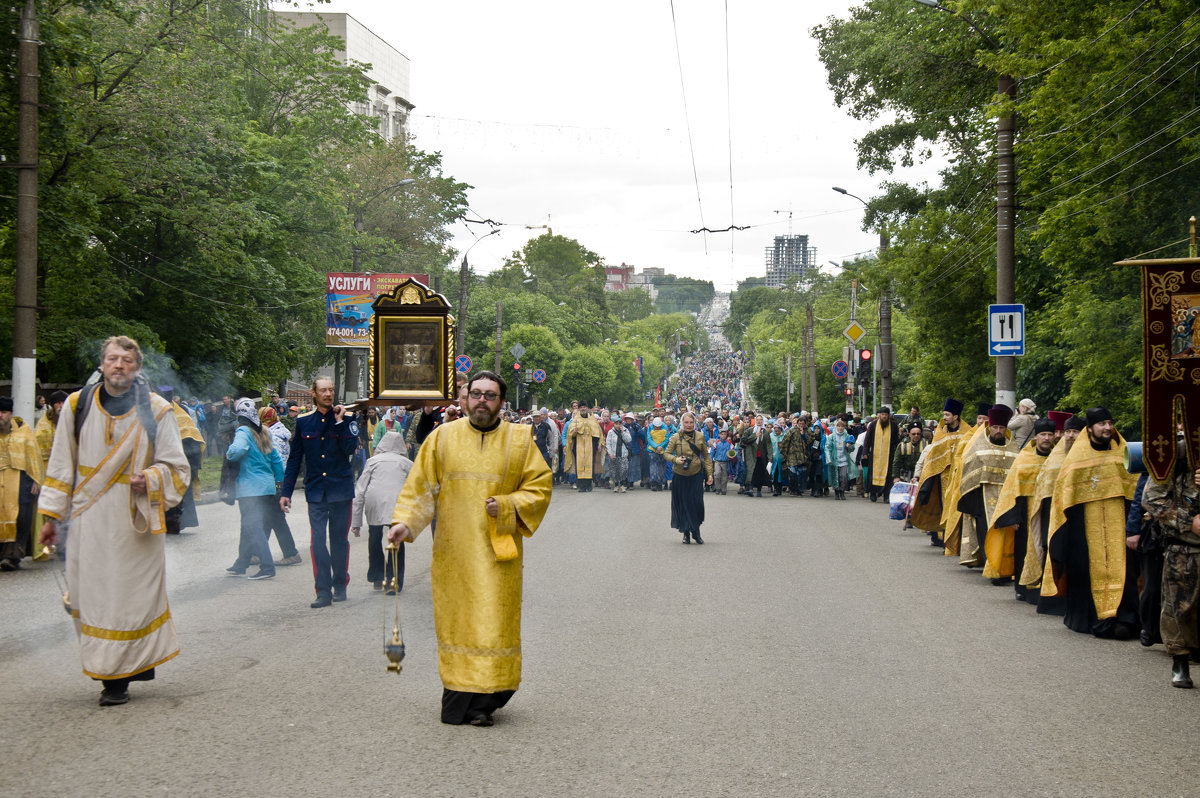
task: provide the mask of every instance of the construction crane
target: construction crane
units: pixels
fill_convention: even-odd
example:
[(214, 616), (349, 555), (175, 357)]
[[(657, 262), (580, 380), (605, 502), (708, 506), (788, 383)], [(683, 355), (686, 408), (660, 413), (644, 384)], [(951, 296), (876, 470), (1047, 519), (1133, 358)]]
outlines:
[(792, 236), (792, 223), (793, 213), (790, 207), (787, 211), (779, 210), (774, 210), (773, 213), (777, 214), (781, 214), (786, 213), (788, 218), (788, 223), (787, 234), (789, 238)]

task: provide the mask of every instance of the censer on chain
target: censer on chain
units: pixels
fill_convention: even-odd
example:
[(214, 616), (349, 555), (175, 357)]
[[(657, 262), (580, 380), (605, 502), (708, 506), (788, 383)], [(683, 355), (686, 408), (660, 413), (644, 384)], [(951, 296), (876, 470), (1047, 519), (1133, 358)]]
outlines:
[(391, 574), (391, 578), (386, 583), (387, 589), (393, 593), (395, 602), (393, 627), (390, 638), (386, 635), (387, 613), (386, 603), (384, 610), (384, 623), (385, 635), (384, 652), (388, 661), (387, 670), (399, 674), (402, 670), (402, 664), (405, 654), (405, 646), (402, 639), (399, 606), (399, 586), (396, 565), (398, 548), (398, 544), (389, 544), (385, 547), (388, 570)]

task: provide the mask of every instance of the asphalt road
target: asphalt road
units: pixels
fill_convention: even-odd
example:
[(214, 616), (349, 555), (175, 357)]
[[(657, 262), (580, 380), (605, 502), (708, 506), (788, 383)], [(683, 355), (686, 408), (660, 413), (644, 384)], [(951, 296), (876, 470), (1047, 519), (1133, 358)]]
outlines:
[[(62, 611), (51, 565), (1, 575), (0, 700), (6, 708), (0, 739), (6, 762), (0, 790), (10, 796), (298, 795), (395, 796), (1195, 795), (1200, 792), (1200, 692), (1169, 687), (1170, 660), (1161, 649), (1080, 636), (947, 559), (866, 500), (708, 497), (704, 546), (684, 546), (669, 526), (669, 495), (558, 490), (543, 526), (526, 545), (523, 686), (491, 729), (442, 726), (430, 602), (428, 536), (411, 545), (401, 603), (408, 654), (402, 675), (386, 673), (382, 645), (392, 603), (365, 586), (366, 538), (352, 539), (350, 599), (329, 609), (313, 610), (309, 560), (261, 583), (224, 576), (236, 552), (237, 510), (219, 504), (200, 507), (202, 530), (168, 540), (169, 592), (183, 650), (151, 683), (133, 684), (127, 706), (98, 708), (99, 685), (80, 675), (73, 629)], [(307, 528), (300, 502), (291, 517), (295, 534)]]

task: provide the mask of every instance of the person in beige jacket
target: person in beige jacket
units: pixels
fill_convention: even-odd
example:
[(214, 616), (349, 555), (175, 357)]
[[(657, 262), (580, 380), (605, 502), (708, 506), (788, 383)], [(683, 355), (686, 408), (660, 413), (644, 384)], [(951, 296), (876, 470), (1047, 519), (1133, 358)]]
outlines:
[(698, 545), (704, 542), (700, 535), (700, 527), (704, 520), (704, 485), (711, 485), (713, 480), (713, 466), (703, 434), (696, 429), (695, 415), (689, 412), (681, 416), (681, 429), (670, 438), (664, 450), (664, 459), (673, 465), (674, 476), (671, 486), (671, 526), (683, 534), (683, 543), (688, 544), (693, 538)]

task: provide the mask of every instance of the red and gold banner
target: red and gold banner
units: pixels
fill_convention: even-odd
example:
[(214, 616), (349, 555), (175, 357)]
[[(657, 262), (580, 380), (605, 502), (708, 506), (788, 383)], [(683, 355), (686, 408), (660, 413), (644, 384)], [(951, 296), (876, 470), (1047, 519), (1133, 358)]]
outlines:
[(1192, 463), (1200, 463), (1200, 315), (1200, 258), (1123, 262), (1141, 267), (1143, 322), (1143, 460), (1148, 471), (1157, 481), (1165, 481), (1171, 476), (1177, 456), (1175, 441), (1177, 419), (1181, 418), (1186, 431), (1188, 455)]

